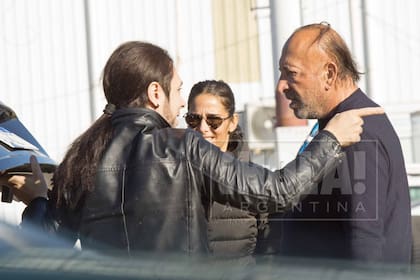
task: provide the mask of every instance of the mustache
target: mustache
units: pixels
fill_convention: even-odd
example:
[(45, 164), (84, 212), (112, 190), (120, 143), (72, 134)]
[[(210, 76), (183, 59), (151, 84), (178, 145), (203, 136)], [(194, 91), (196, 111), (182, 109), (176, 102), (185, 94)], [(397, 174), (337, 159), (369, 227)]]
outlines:
[(300, 100), (299, 96), (295, 93), (291, 91), (289, 91), (285, 92), (285, 94), (286, 98), (292, 101), (300, 101)]

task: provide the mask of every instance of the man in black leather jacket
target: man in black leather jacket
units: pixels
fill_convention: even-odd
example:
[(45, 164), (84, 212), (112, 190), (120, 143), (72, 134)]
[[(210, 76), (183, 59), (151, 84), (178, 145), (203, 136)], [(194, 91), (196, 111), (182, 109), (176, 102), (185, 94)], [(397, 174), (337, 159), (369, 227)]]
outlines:
[[(49, 200), (34, 197), (24, 212), (23, 221), (38, 224), (59, 234), (63, 233), (71, 238), (80, 238), (82, 247), (102, 250), (113, 249), (129, 253), (141, 251), (200, 253), (208, 252), (206, 209), (210, 190), (206, 188), (205, 180), (218, 181), (217, 187), (212, 189), (212, 198), (217, 202), (223, 192), (223, 200), (238, 208), (244, 203), (252, 210), (267, 209), (271, 212), (279, 211), (297, 202), (302, 194), (308, 192), (314, 181), (319, 181), (325, 173), (340, 162), (343, 146), (359, 141), (362, 121), (361, 116), (380, 113), (379, 109), (345, 112), (334, 118), (326, 128), (317, 135), (305, 152), (279, 171), (271, 171), (260, 166), (239, 161), (231, 155), (222, 152), (193, 130), (175, 129), (177, 115), (185, 103), (180, 94), (181, 81), (171, 59), (166, 51), (152, 44), (141, 42), (127, 42), (116, 49), (109, 59), (104, 69), (103, 86), (108, 103), (102, 116), (74, 142), (56, 171), (53, 181), (54, 187)], [(259, 207), (263, 203), (268, 207)]]

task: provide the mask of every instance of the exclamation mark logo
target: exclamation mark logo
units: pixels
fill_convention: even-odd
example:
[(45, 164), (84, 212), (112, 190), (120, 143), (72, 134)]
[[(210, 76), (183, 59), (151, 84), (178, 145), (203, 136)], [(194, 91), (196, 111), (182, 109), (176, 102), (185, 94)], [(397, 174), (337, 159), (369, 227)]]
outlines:
[[(366, 178), (366, 152), (362, 151), (357, 151), (355, 152), (354, 153), (354, 179), (355, 185), (354, 183), (353, 189), (356, 194), (361, 194), (365, 193), (366, 189), (366, 186), (364, 182)], [(361, 182), (357, 180), (361, 180), (363, 182)]]

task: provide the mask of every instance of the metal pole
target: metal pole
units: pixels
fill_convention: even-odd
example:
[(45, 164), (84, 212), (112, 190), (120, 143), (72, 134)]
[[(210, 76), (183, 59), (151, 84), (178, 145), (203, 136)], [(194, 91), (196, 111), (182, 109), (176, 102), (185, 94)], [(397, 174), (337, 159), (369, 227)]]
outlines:
[(90, 116), (91, 122), (94, 122), (96, 118), (95, 112), (96, 110), (96, 105), (94, 93), (93, 73), (92, 64), (93, 66), (92, 60), (92, 56), (91, 33), (90, 13), (89, 4), (89, 0), (84, 0), (84, 11), (85, 23), (86, 41), (87, 63), (88, 78), (89, 94)]
[[(270, 0), (270, 10), (271, 28), (272, 40), (274, 80), (275, 86), (279, 78), (279, 59), (281, 55), (282, 48), (288, 38), (293, 32), (296, 29), (302, 25), (301, 6), (301, 1), (275, 0)], [(289, 101), (281, 94), (276, 91), (276, 126), (287, 126), (306, 125), (307, 121), (298, 119), (294, 115), (293, 111), (288, 107)]]
[(367, 10), (365, 0), (361, 0), (362, 20), (363, 45), (364, 51), (365, 76), (365, 81), (366, 91), (368, 96), (372, 96), (371, 86), (370, 79), (370, 75), (369, 71), (370, 65), (369, 50), (368, 33), (367, 14)]

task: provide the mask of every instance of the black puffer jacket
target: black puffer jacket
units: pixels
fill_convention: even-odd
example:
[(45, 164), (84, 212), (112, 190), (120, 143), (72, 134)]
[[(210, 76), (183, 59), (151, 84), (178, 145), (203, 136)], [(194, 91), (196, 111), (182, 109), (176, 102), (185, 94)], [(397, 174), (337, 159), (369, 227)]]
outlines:
[[(130, 252), (139, 251), (202, 253), (208, 251), (207, 228), (207, 211), (210, 192), (205, 183), (209, 179), (218, 182), (211, 195), (214, 200), (223, 202), (228, 201), (232, 206), (240, 207), (241, 203), (246, 203), (251, 211), (255, 210), (258, 203), (266, 203), (271, 211), (282, 209), (297, 201), (300, 195), (313, 185), (313, 180), (319, 180), (324, 173), (341, 161), (342, 154), (340, 144), (328, 133), (321, 133), (315, 138), (323, 142), (310, 144), (307, 150), (312, 152), (312, 156), (302, 156), (281, 170), (274, 172), (255, 165), (241, 162), (210, 144), (197, 133), (192, 130), (174, 129), (156, 112), (146, 109), (119, 109), (111, 116), (115, 134), (104, 155), (97, 171), (97, 178), (95, 188), (92, 192), (86, 193), (82, 203), (73, 212), (64, 205), (57, 211), (59, 228), (66, 228), (80, 233), (82, 248), (99, 248), (105, 246)], [(38, 207), (30, 205), (31, 210), (26, 213), (29, 218)]]
[(209, 244), (210, 252), (219, 260), (223, 261), (230, 260), (242, 264), (251, 264), (255, 263), (254, 255), (258, 253), (259, 244), (265, 233), (264, 231), (268, 223), (268, 214), (259, 214), (244, 210), (234, 207), (228, 203), (213, 202), (212, 206), (210, 210), (208, 230)]
[[(268, 214), (264, 213), (257, 213), (248, 211), (247, 206), (243, 205), (243, 209), (234, 207), (227, 202), (223, 203), (213, 201), (210, 196), (210, 202), (212, 206), (209, 213), (209, 223), (208, 227), (210, 252), (221, 260), (234, 259), (245, 264), (255, 262), (253, 256), (256, 252), (258, 248), (257, 243), (259, 243), (264, 235), (264, 231), (268, 222)], [(240, 142), (235, 146), (231, 152), (234, 156), (243, 161), (249, 161), (249, 151), (245, 142)], [(216, 184), (214, 181), (212, 184)]]

